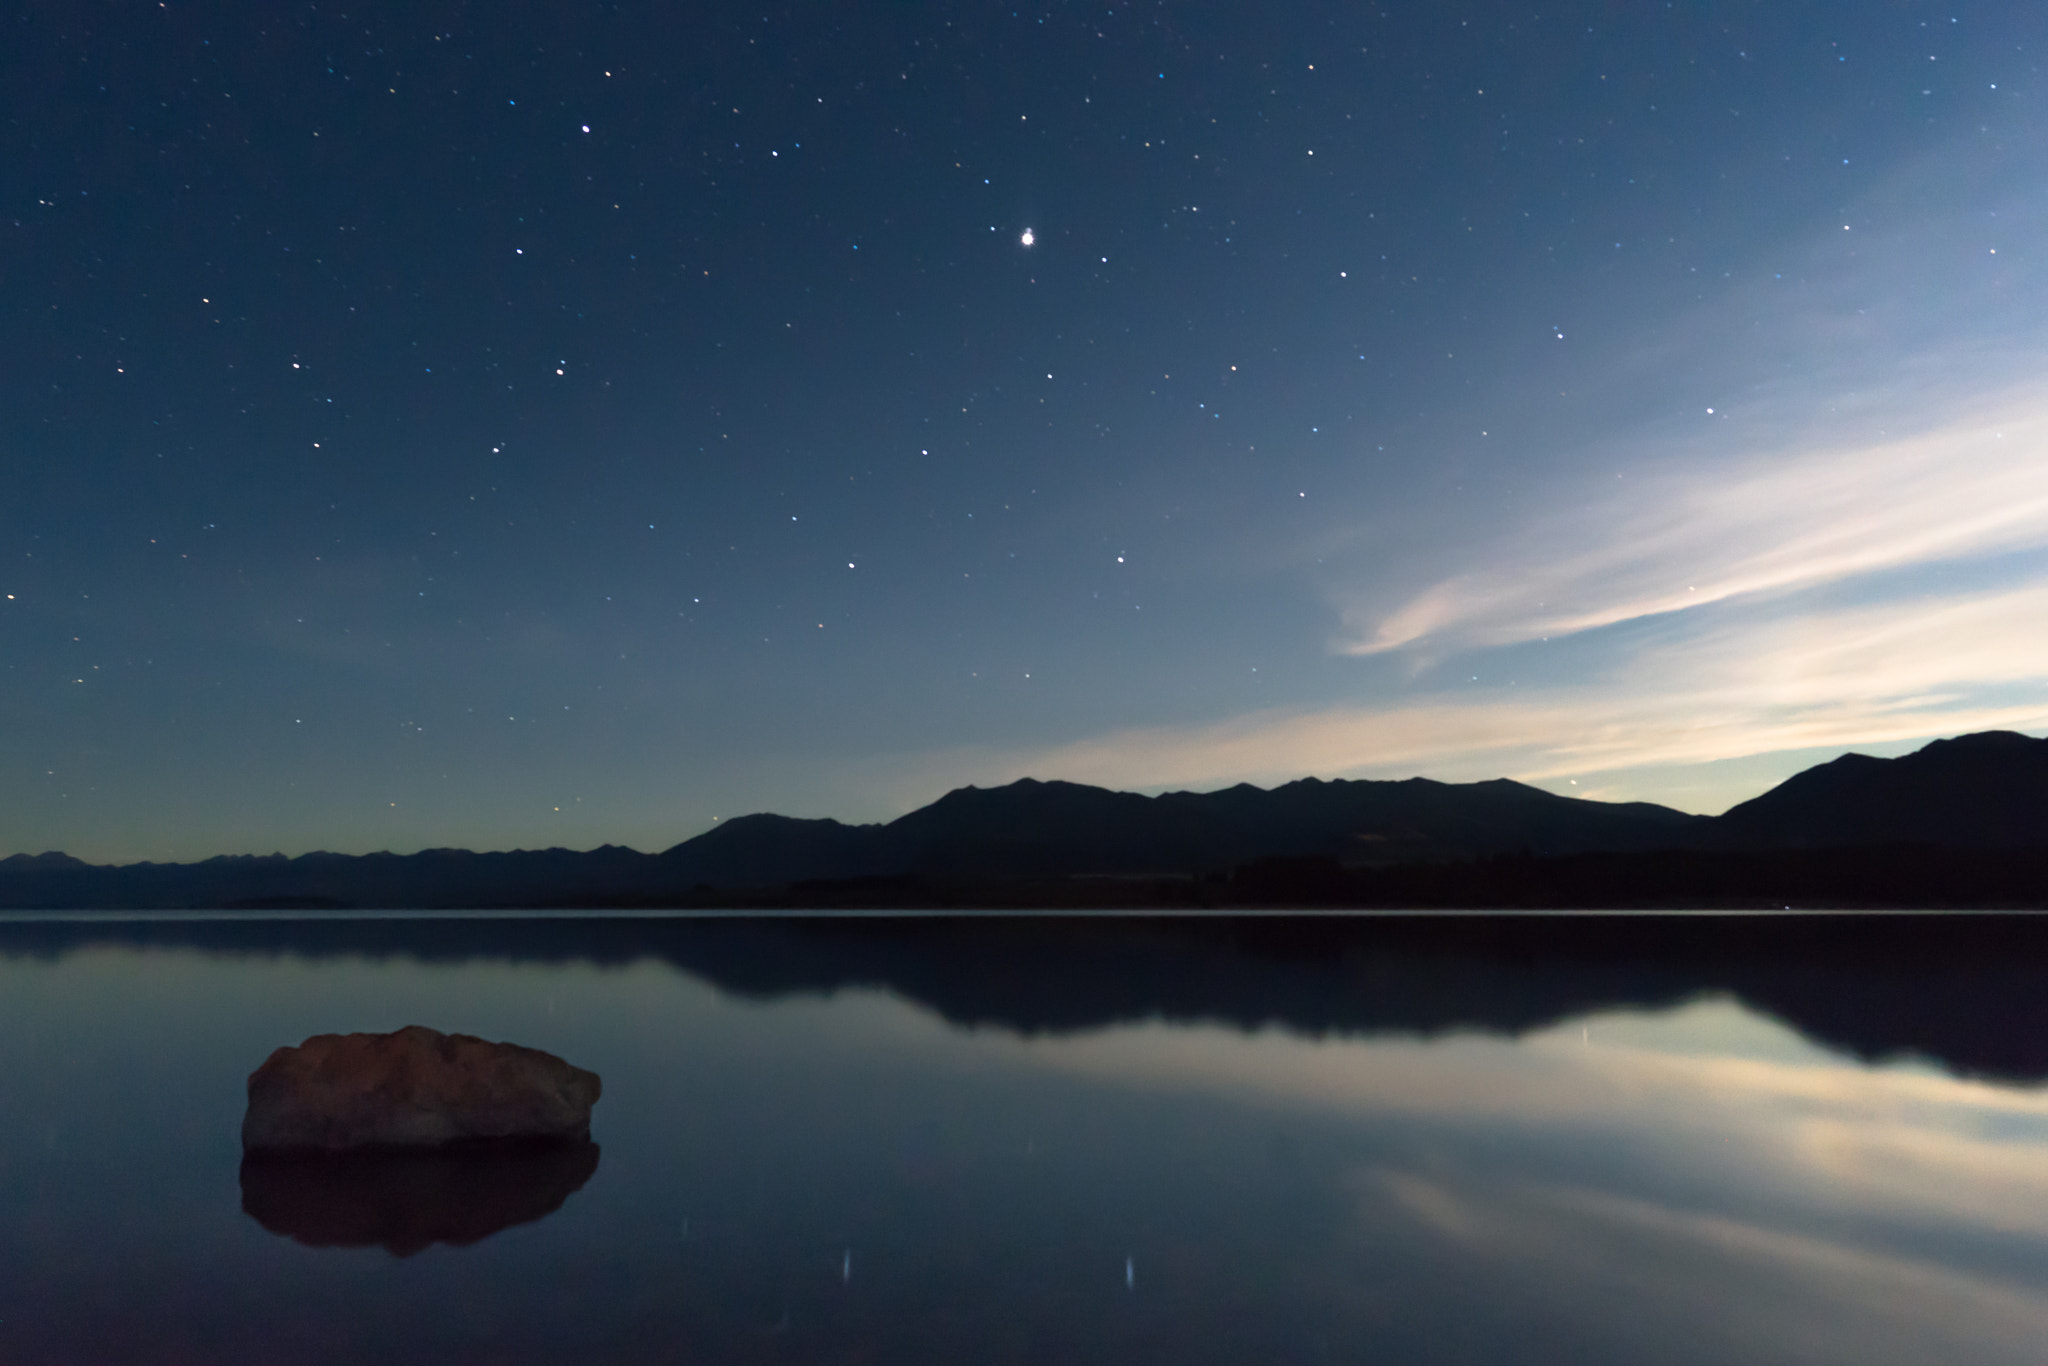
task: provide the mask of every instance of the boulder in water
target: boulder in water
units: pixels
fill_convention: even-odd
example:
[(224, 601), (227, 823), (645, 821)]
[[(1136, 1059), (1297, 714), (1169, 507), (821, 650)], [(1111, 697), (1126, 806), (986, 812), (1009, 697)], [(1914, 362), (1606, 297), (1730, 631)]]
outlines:
[(338, 1152), (369, 1148), (423, 1149), (533, 1143), (572, 1143), (588, 1139), (591, 1109), (602, 1091), (600, 1078), (544, 1051), (414, 1026), (386, 1034), (317, 1035), (297, 1047), (280, 1047), (248, 1078), (248, 1105), (241, 1133), (245, 1152)]

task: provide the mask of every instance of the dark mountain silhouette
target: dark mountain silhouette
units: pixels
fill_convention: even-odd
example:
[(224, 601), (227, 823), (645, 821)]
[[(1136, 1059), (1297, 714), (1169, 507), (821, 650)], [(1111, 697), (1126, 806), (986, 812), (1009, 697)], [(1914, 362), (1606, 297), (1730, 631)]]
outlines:
[(833, 819), (799, 819), (770, 814), (754, 814), (730, 820), (657, 856), (663, 873), (673, 885), (760, 886), (823, 877), (855, 877), (896, 871), (875, 835), (886, 827), (872, 825), (850, 826)]
[(917, 873), (985, 877), (1194, 874), (1224, 869), (1263, 856), (1323, 856), (1364, 865), (1473, 856), (1522, 849), (1549, 855), (1599, 849), (1652, 849), (1696, 842), (1705, 828), (1704, 819), (1646, 803), (1610, 804), (1570, 799), (1507, 780), (1452, 785), (1419, 778), (1396, 782), (1299, 780), (1268, 791), (1245, 784), (1214, 793), (1177, 792), (1151, 797), (1070, 783), (1027, 779), (993, 789), (961, 788), (887, 825), (856, 826), (767, 815), (742, 817), (659, 855), (675, 882), (734, 886)]
[(0, 860), (0, 872), (13, 872), (52, 871), (60, 869), (90, 867), (87, 863), (63, 853), (51, 851), (35, 855), (19, 853)]
[[(1277, 787), (1147, 796), (1031, 778), (993, 789), (963, 788), (885, 825), (747, 815), (652, 856), (618, 846), (484, 854), (438, 848), (411, 855), (224, 856), (197, 863), (95, 867), (57, 853), (0, 859), (0, 908), (404, 908), (562, 906), (1204, 906), (1325, 905), (1507, 906), (1707, 904), (2048, 905), (2041, 850), (2048, 850), (2048, 742), (2000, 731), (1937, 742), (1898, 760), (1851, 755), (1809, 770), (1716, 819), (1643, 803), (1616, 804), (1566, 798), (1508, 780), (1469, 783), (1300, 780)], [(1882, 857), (1842, 857), (1845, 849), (1886, 850)], [(1959, 866), (1955, 851), (1985, 851)]]
[(1728, 844), (1746, 847), (1813, 847), (1915, 843), (1961, 848), (2014, 848), (2048, 846), (2048, 741), (2010, 732), (1985, 732), (1931, 743), (1914, 753), (1888, 760), (1853, 753), (1804, 771), (1758, 797), (1734, 807), (1717, 820), (1717, 836)]

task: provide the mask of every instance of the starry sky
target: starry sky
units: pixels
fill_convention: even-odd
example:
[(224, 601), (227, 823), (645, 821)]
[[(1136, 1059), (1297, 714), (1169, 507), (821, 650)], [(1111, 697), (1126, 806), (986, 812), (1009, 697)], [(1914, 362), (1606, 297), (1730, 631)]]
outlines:
[(1968, 729), (2048, 730), (2048, 96), (2040, 71), (2048, 8), (1998, 3), (1235, 3), (835, 4), (69, 3), (16, 7), (0, 55), (0, 848), (125, 862), (238, 852), (671, 844), (748, 810), (887, 820), (954, 787), (1037, 775), (1147, 791), (1319, 777), (1515, 777), (1557, 792), (1716, 811), (1843, 749), (1892, 754)]

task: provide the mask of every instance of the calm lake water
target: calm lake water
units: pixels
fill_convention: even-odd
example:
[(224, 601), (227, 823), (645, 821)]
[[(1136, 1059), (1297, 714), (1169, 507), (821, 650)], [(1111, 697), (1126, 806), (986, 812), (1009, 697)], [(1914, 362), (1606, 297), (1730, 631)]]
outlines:
[[(2040, 1363), (2048, 1352), (2048, 937), (2027, 921), (1958, 930), (1970, 951), (1940, 953), (1945, 928), (1837, 921), (1816, 928), (1327, 922), (1288, 931), (1171, 923), (568, 921), (197, 921), (0, 923), (0, 1359), (9, 1362), (1563, 1362)], [(400, 1171), (296, 1188), (244, 1177), (238, 1139), (246, 1075), (275, 1047), (320, 1032), (393, 1029), (411, 1022), (544, 1048), (603, 1075), (590, 1155), (568, 1163)]]

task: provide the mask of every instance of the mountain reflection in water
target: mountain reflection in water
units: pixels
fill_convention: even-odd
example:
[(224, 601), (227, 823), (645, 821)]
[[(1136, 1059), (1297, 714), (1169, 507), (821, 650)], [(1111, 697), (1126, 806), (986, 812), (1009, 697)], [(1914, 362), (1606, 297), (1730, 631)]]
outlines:
[[(329, 921), (0, 924), (0, 1268), (0, 1351), (10, 1361), (775, 1362), (1449, 1362), (2037, 1366), (2048, 1334), (2048, 1088), (2043, 1088), (2044, 922), (2020, 918), (1518, 919), (1316, 921)], [(313, 1174), (241, 1167), (237, 1131), (249, 1062), (282, 1039), (414, 1022), (542, 1047), (602, 1071), (603, 1174), (332, 1168)]]
[(1039, 1032), (1080, 1030), (1130, 1020), (1216, 1021), (1248, 1029), (1274, 1025), (1311, 1034), (1425, 1034), (1474, 1029), (1512, 1035), (1599, 1010), (1662, 1007), (1726, 993), (1827, 1047), (1865, 1061), (1919, 1055), (1962, 1074), (2022, 1082), (2048, 1078), (2048, 916), (1932, 913), (1879, 915), (1344, 915), (662, 918), (579, 916), (493, 919), (381, 916), (0, 922), (0, 952), (52, 955), (85, 945), (115, 943), (262, 955), (398, 957), (428, 963), (479, 961), (612, 964), (658, 960), (734, 993), (765, 998), (875, 985), (930, 1007), (951, 1022)]

